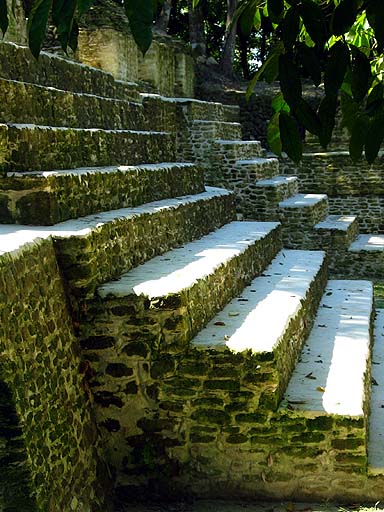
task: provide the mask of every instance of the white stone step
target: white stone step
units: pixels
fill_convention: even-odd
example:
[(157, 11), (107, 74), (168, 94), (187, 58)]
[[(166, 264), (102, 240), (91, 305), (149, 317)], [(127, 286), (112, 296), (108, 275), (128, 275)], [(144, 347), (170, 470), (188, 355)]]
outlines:
[(284, 186), (288, 186), (294, 183), (297, 183), (297, 177), (295, 176), (282, 176), (278, 175), (271, 178), (263, 179), (258, 181), (256, 185), (258, 187), (264, 188), (265, 187), (278, 188)]
[(84, 296), (92, 296), (96, 287), (108, 280), (118, 276), (153, 256), (167, 251), (172, 247), (202, 236), (230, 221), (234, 218), (233, 194), (227, 190), (207, 187), (206, 192), (194, 195), (162, 200), (131, 208), (126, 208), (99, 213), (49, 226), (0, 225), (0, 254), (14, 251), (26, 243), (32, 242), (37, 238), (46, 238), (50, 236), (54, 238), (61, 266), (71, 289)]
[(369, 373), (370, 347), (371, 342), (370, 333), (371, 318), (373, 309), (373, 287), (370, 281), (354, 281), (330, 280), (320, 305), (311, 334), (304, 346), (301, 357), (293, 373), (284, 398), (293, 409), (315, 415), (336, 415), (362, 418), (367, 407), (368, 395), (366, 386)]
[(251, 382), (260, 398), (260, 407), (263, 399), (264, 407), (276, 409), (287, 384), (314, 316), (316, 308), (324, 289), (326, 278), (325, 253), (321, 251), (306, 251), (282, 250), (261, 276), (253, 280), (251, 284), (244, 289), (240, 296), (234, 299), (219, 313), (211, 321), (193, 340), (192, 346), (195, 350), (208, 351), (212, 356), (223, 353), (230, 362), (233, 357), (233, 365), (237, 365), (236, 354), (241, 353), (246, 359), (248, 352), (252, 353), (252, 368), (255, 368)]
[(280, 225), (274, 222), (263, 223), (259, 222), (233, 222), (224, 226), (218, 230), (198, 240), (193, 241), (182, 247), (174, 249), (160, 256), (156, 257), (125, 274), (118, 279), (105, 284), (98, 288), (98, 294), (103, 298), (107, 296), (121, 297), (133, 294), (144, 295), (149, 298), (166, 296), (172, 294), (177, 294), (193, 286), (198, 281), (203, 279), (234, 258), (246, 252), (248, 248), (267, 236)]
[(362, 278), (367, 277), (373, 279), (384, 279), (384, 234), (361, 234), (356, 239), (348, 248), (347, 259), (347, 264), (345, 267), (345, 271), (347, 275)]
[(359, 252), (363, 251), (372, 252), (384, 252), (384, 235), (376, 234), (362, 234), (350, 245), (349, 250), (351, 252)]
[(327, 199), (327, 195), (323, 194), (298, 194), (281, 202), (279, 205), (282, 208), (307, 208), (313, 207), (317, 205), (321, 202)]
[(369, 430), (368, 455), (368, 469), (369, 473), (375, 475), (384, 474), (384, 309), (378, 309), (376, 313), (371, 373), (372, 377), (371, 400), (370, 407)]
[(314, 229), (318, 230), (348, 232), (357, 222), (357, 217), (349, 215), (329, 215), (325, 220), (315, 225)]

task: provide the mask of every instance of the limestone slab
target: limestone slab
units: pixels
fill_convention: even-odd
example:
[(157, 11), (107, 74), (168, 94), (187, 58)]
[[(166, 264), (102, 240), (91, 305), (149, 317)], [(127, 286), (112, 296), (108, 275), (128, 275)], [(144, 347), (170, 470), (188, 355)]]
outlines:
[(318, 203), (327, 199), (327, 196), (324, 194), (298, 194), (281, 202), (279, 205), (280, 208), (302, 208), (314, 206), (318, 204)]
[(324, 230), (333, 230), (348, 231), (351, 225), (356, 222), (356, 216), (346, 215), (329, 215), (325, 220), (315, 225), (313, 229)]
[(367, 281), (330, 280), (320, 305), (313, 329), (303, 349), (301, 358), (294, 371), (285, 395), (287, 402), (297, 410), (315, 413), (355, 416), (363, 416), (367, 398), (365, 389), (370, 353), (370, 325), (373, 303), (373, 290), (372, 283)]
[(380, 252), (384, 251), (384, 235), (374, 234), (363, 234), (358, 236), (358, 238), (349, 246), (349, 251), (353, 252), (368, 251), (375, 251)]

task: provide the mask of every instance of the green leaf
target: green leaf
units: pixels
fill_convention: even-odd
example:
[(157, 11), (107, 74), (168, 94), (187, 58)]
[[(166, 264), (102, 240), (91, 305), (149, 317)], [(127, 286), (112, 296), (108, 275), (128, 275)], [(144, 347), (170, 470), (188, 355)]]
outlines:
[(80, 16), (86, 12), (91, 6), (93, 4), (93, 0), (77, 0), (77, 5), (78, 11)]
[(326, 23), (324, 15), (322, 10), (320, 6), (316, 3), (311, 0), (302, 0), (302, 4), (299, 6), (300, 12), (301, 17), (309, 35), (314, 42), (316, 44), (322, 47), (325, 43), (328, 38), (326, 28)]
[(366, 136), (365, 151), (365, 155), (368, 163), (372, 164), (377, 156), (384, 138), (384, 114), (379, 114), (372, 120)]
[(267, 0), (267, 4), (268, 14), (270, 18), (273, 23), (279, 23), (280, 20), (283, 14), (284, 8), (284, 0)]
[(337, 41), (330, 49), (328, 53), (325, 69), (324, 84), (326, 94), (333, 95), (337, 94), (339, 89), (343, 83), (345, 74), (350, 63), (350, 56), (348, 46), (343, 41)]
[(153, 4), (152, 0), (124, 0), (124, 6), (126, 14), (128, 18), (131, 30), (136, 43), (144, 56), (151, 44), (152, 40), (153, 10)]
[(350, 95), (343, 91), (341, 91), (340, 96), (340, 102), (342, 114), (342, 125), (346, 127), (351, 134), (353, 129), (356, 117), (359, 111), (359, 105)]
[(368, 129), (369, 127), (369, 120), (368, 116), (364, 115), (358, 115), (354, 120), (353, 126), (351, 132), (351, 136), (349, 144), (349, 152), (351, 159), (356, 163), (361, 157), (365, 143)]
[(331, 21), (331, 30), (334, 35), (342, 35), (349, 31), (351, 27), (354, 23), (356, 19), (357, 13), (357, 0), (341, 0), (334, 10)]
[(274, 112), (279, 112), (283, 110), (287, 112), (291, 111), (289, 106), (284, 99), (283, 95), (280, 91), (273, 99), (271, 103), (272, 109), (273, 107)]
[(319, 138), (321, 144), (325, 149), (330, 142), (332, 135), (333, 129), (335, 125), (335, 121), (337, 106), (337, 95), (333, 96), (325, 96), (322, 100), (319, 107), (318, 114), (320, 120), (321, 128)]
[(281, 156), (282, 148), (282, 144), (280, 136), (280, 130), (279, 126), (280, 112), (276, 112), (272, 117), (269, 122), (267, 129), (267, 139), (270, 150), (277, 155)]
[(7, 30), (9, 23), (7, 9), (7, 1), (5, 0), (0, 0), (0, 28), (4, 36)]
[(369, 94), (367, 98), (366, 105), (366, 109), (365, 107), (366, 112), (372, 115), (376, 112), (383, 107), (384, 102), (383, 101), (384, 90), (384, 86), (382, 82), (378, 82), (372, 89)]
[(291, 50), (297, 38), (300, 28), (300, 19), (298, 11), (295, 7), (290, 7), (281, 22), (282, 37), (286, 50)]
[(383, 51), (384, 47), (384, 13), (383, 4), (382, 0), (367, 0), (366, 5), (366, 13), (369, 24), (373, 28), (378, 45), (379, 51)]
[(38, 58), (45, 36), (49, 13), (52, 6), (52, 0), (36, 0), (32, 8), (30, 13), (27, 27), (28, 31), (29, 45), (31, 51), (34, 57)]
[(52, 11), (52, 16), (53, 20), (56, 25), (57, 29), (57, 35), (63, 49), (65, 52), (67, 48), (72, 33), (72, 41), (75, 34), (72, 31), (74, 16), (77, 4), (77, 0), (53, 0)]
[(352, 46), (352, 68), (351, 85), (353, 97), (358, 101), (363, 100), (369, 89), (370, 85), (372, 81), (371, 68), (369, 60), (366, 55), (356, 48), (357, 47)]
[(268, 77), (268, 67), (271, 75), (276, 73), (275, 78), (277, 77), (278, 71), (278, 60), (280, 55), (284, 49), (283, 43), (279, 40), (273, 47), (270, 52), (267, 58), (261, 67), (260, 67), (251, 80), (248, 85), (246, 93), (246, 98), (248, 101), (250, 97), (256, 84), (266, 71)]
[(255, 17), (257, 8), (256, 2), (252, 1), (247, 4), (247, 5), (241, 14), (239, 18), (239, 27), (243, 35), (249, 36), (254, 26)]
[(290, 115), (284, 112), (281, 112), (279, 118), (279, 123), (280, 135), (282, 143), (282, 150), (286, 152), (289, 157), (296, 163), (300, 162), (302, 155), (302, 142), (300, 136), (298, 127), (296, 122), (294, 118)]
[(282, 54), (279, 58), (279, 73), (280, 87), (285, 99), (291, 108), (295, 106), (302, 97), (302, 88), (300, 79), (300, 75), (297, 67), (290, 56), (286, 54)]
[(304, 99), (300, 99), (300, 101), (296, 104), (293, 112), (296, 118), (305, 129), (311, 133), (315, 135), (320, 135), (321, 127), (320, 121), (317, 114), (312, 108)]
[(298, 50), (298, 55), (299, 59), (303, 66), (305, 70), (312, 79), (315, 85), (319, 86), (321, 82), (321, 65), (319, 60), (317, 56), (315, 48), (308, 47), (307, 45), (301, 43), (297, 46)]

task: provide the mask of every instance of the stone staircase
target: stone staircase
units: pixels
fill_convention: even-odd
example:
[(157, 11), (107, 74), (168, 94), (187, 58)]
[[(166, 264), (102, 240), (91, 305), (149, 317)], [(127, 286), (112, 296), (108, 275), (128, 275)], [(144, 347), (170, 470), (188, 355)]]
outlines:
[[(336, 273), (336, 255), (349, 265), (349, 247), (358, 233), (355, 217), (328, 215), (327, 195), (298, 192), (298, 178), (279, 174), (279, 161), (268, 156), (257, 141), (242, 141), (236, 108), (187, 98), (169, 98), (137, 91), (134, 84), (116, 81), (107, 73), (45, 54), (35, 63), (24, 48), (4, 42), (0, 46), (0, 88), (17, 101), (4, 102), (0, 109), (0, 165), (2, 172), (0, 206), (1, 380), (16, 420), (11, 435), (0, 407), (0, 454), (5, 473), (17, 463), (10, 440), (24, 453), (32, 491), (23, 510), (91, 511), (109, 509), (101, 494), (115, 501), (115, 510), (139, 497), (192, 495), (198, 497), (376, 500), (383, 499), (382, 380), (380, 376), (382, 317), (379, 313), (372, 357), (374, 305), (370, 281), (328, 280), (328, 262)], [(0, 504), (12, 511), (9, 476), (0, 478)], [(362, 263), (361, 251), (354, 252), (360, 260), (355, 276), (380, 272), (376, 261)], [(65, 331), (57, 327), (66, 314)], [(102, 487), (97, 497), (88, 489)], [(235, 213), (251, 218), (238, 221)], [(103, 479), (100, 467), (108, 468)]]

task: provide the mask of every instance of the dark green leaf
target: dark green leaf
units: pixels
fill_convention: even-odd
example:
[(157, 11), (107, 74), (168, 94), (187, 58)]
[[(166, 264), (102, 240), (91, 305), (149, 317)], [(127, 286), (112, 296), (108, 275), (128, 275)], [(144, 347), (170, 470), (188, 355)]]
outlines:
[(341, 0), (335, 9), (332, 16), (331, 23), (331, 30), (334, 35), (342, 35), (350, 30), (351, 27), (356, 20), (357, 10), (357, 0)]
[(341, 91), (340, 96), (340, 102), (342, 114), (342, 125), (346, 127), (351, 134), (353, 129), (356, 117), (359, 111), (359, 105), (350, 95), (343, 91)]
[(350, 63), (350, 58), (348, 45), (341, 41), (337, 41), (330, 49), (328, 53), (325, 69), (324, 83), (326, 95), (336, 95), (343, 82), (345, 74)]
[(352, 70), (351, 85), (353, 97), (358, 101), (360, 101), (364, 98), (368, 91), (372, 81), (371, 68), (369, 60), (365, 55), (365, 54), (360, 51), (356, 47), (352, 46)]
[(0, 28), (4, 36), (7, 30), (9, 22), (8, 18), (7, 7), (7, 1), (5, 0), (0, 0)]
[(30, 12), (28, 23), (28, 28), (29, 46), (32, 53), (35, 58), (38, 58), (45, 36), (49, 12), (52, 5), (52, 0), (36, 0)]
[(320, 121), (316, 113), (308, 103), (304, 99), (300, 99), (300, 101), (296, 104), (293, 112), (296, 118), (303, 127), (311, 133), (315, 135), (320, 135), (321, 128)]
[(296, 122), (294, 118), (285, 112), (281, 112), (279, 118), (279, 123), (280, 135), (282, 143), (282, 150), (286, 152), (289, 157), (296, 163), (300, 162), (302, 155), (302, 142), (300, 136), (298, 127)]
[(351, 132), (351, 136), (349, 144), (349, 152), (351, 159), (356, 163), (361, 157), (365, 143), (368, 129), (369, 127), (369, 120), (368, 116), (364, 115), (360, 115), (355, 118)]
[(329, 143), (331, 139), (334, 126), (335, 126), (335, 121), (337, 105), (337, 96), (325, 96), (322, 100), (319, 107), (318, 114), (320, 120), (321, 128), (319, 138), (321, 145), (325, 148)]
[(254, 21), (257, 8), (257, 4), (253, 1), (248, 3), (246, 7), (243, 11), (239, 19), (238, 23), (242, 34), (246, 36), (249, 36), (254, 26)]
[(366, 5), (366, 13), (369, 24), (373, 28), (378, 45), (379, 51), (383, 51), (384, 47), (384, 13), (383, 4), (382, 0), (367, 0)]
[(382, 83), (383, 82), (379, 82), (371, 91), (368, 96), (366, 104), (366, 112), (372, 115), (376, 112), (383, 107), (384, 102), (383, 101), (384, 87)]
[(268, 14), (272, 22), (277, 23), (279, 22), (283, 14), (284, 8), (284, 0), (267, 0), (267, 4)]
[(77, 50), (78, 44), (79, 27), (77, 21), (73, 19), (72, 29), (69, 38), (68, 44), (71, 49), (75, 52)]
[(290, 50), (294, 44), (298, 35), (300, 27), (300, 19), (298, 9), (290, 7), (287, 12), (281, 23), (282, 37), (286, 50)]
[(57, 27), (57, 35), (62, 47), (65, 52), (66, 50), (72, 33), (72, 40), (75, 34), (72, 31), (74, 16), (77, 4), (77, 0), (53, 0), (52, 13), (53, 20)]
[(77, 2), (78, 12), (79, 10), (79, 15), (81, 15), (87, 11), (91, 6), (93, 4), (93, 0), (78, 0)]
[(306, 72), (311, 77), (313, 81), (316, 86), (320, 85), (321, 81), (321, 65), (319, 60), (317, 56), (315, 48), (308, 47), (308, 46), (302, 43), (298, 45), (298, 55), (301, 62)]
[(326, 23), (324, 15), (322, 10), (320, 6), (316, 3), (311, 0), (303, 0), (299, 8), (302, 19), (309, 35), (314, 42), (316, 44), (322, 47), (328, 38), (326, 28)]
[(153, 10), (153, 5), (152, 0), (124, 0), (125, 11), (127, 15), (132, 33), (137, 45), (144, 55), (150, 47), (152, 40)]
[(249, 99), (257, 82), (265, 72), (269, 73), (272, 75), (276, 72), (275, 78), (277, 77), (278, 71), (278, 60), (280, 55), (284, 49), (282, 42), (278, 41), (273, 47), (270, 52), (267, 58), (263, 64), (258, 70), (248, 85), (246, 93), (246, 98)]
[(365, 150), (365, 155), (368, 163), (372, 164), (376, 157), (379, 151), (384, 138), (384, 114), (380, 114), (371, 121), (366, 137)]
[(279, 58), (279, 73), (280, 87), (285, 99), (291, 108), (295, 106), (302, 97), (302, 89), (299, 72), (297, 67), (290, 56), (286, 54), (282, 54)]
[(279, 123), (280, 113), (278, 112), (274, 114), (269, 122), (267, 129), (267, 139), (269, 147), (275, 154), (280, 156), (282, 151), (282, 143), (280, 137), (280, 132)]

